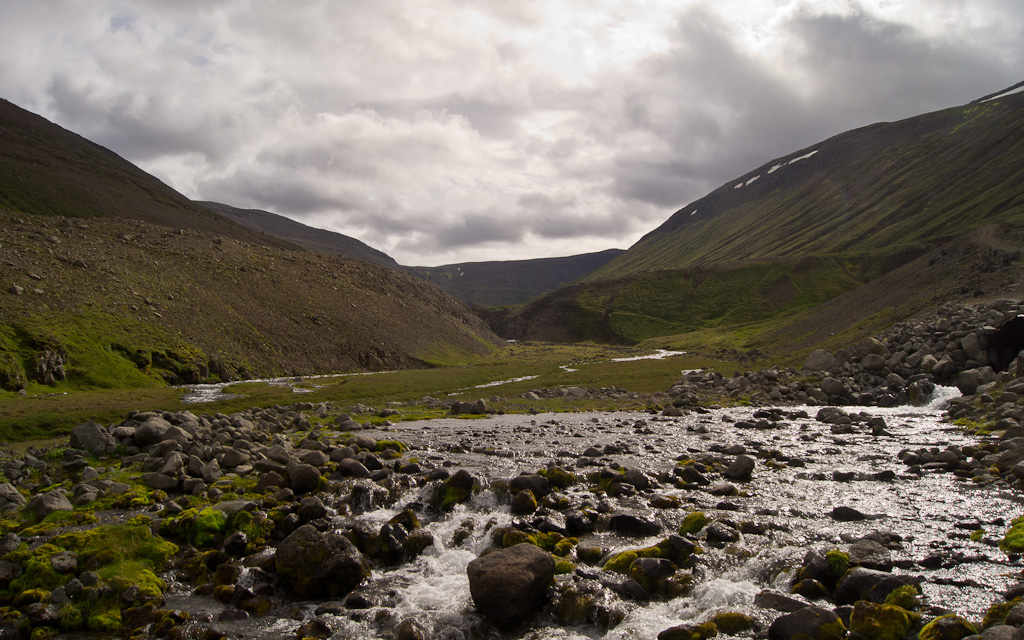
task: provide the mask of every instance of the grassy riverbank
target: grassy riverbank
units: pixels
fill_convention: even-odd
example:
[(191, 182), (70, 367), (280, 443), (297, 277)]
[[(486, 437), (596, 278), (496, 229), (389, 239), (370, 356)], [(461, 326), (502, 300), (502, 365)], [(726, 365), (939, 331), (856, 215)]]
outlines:
[[(302, 401), (327, 402), (343, 408), (359, 403), (380, 409), (390, 403), (414, 403), (404, 412), (411, 416), (431, 416), (432, 410), (414, 406), (426, 396), (444, 399), (472, 400), (499, 396), (492, 408), (507, 411), (562, 411), (617, 408), (643, 408), (645, 399), (559, 398), (528, 400), (518, 397), (532, 389), (576, 386), (593, 389), (612, 387), (642, 395), (666, 391), (686, 369), (710, 368), (729, 374), (738, 369), (756, 368), (770, 363), (741, 364), (735, 359), (685, 355), (655, 360), (612, 361), (652, 353), (632, 348), (587, 344), (514, 343), (506, 346), (499, 355), (459, 367), (413, 369), (369, 374), (353, 373), (321, 378), (300, 379), (288, 386), (256, 382), (242, 382), (226, 386), (225, 392), (240, 397), (200, 404), (187, 404), (181, 401), (186, 389), (161, 386), (130, 389), (82, 390), (60, 385), (53, 387), (31, 385), (27, 397), (8, 392), (0, 393), (0, 439), (11, 442), (61, 435), (87, 419), (107, 423), (122, 419), (130, 410), (191, 410), (198, 413), (232, 412), (255, 406), (284, 405)], [(477, 386), (533, 376), (526, 380), (485, 387)], [(295, 393), (295, 386), (309, 392)]]

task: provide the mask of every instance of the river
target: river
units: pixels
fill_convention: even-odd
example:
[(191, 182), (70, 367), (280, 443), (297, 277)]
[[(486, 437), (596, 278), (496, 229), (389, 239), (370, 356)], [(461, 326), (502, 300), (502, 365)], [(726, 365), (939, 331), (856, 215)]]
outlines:
[[(556, 463), (581, 475), (608, 465), (637, 468), (654, 478), (686, 458), (731, 460), (741, 449), (758, 460), (751, 482), (738, 484), (741, 495), (723, 498), (661, 482), (653, 489), (617, 498), (595, 496), (583, 482), (564, 492), (573, 504), (592, 504), (605, 511), (634, 513), (660, 522), (665, 532), (649, 538), (625, 537), (603, 531), (581, 539), (581, 544), (599, 545), (608, 552), (651, 545), (675, 530), (686, 513), (700, 509), (714, 521), (756, 523), (761, 534), (743, 534), (738, 542), (720, 546), (702, 543), (692, 594), (664, 602), (624, 602), (625, 619), (609, 631), (592, 624), (562, 629), (548, 612), (517, 634), (526, 638), (653, 638), (664, 629), (688, 621), (702, 622), (721, 610), (742, 611), (767, 625), (777, 614), (754, 608), (753, 597), (765, 588), (788, 592), (792, 573), (808, 550), (845, 549), (856, 539), (876, 531), (897, 534), (902, 541), (892, 552), (896, 572), (922, 576), (925, 601), (932, 611), (948, 610), (979, 619), (1019, 566), (995, 546), (1011, 519), (1021, 513), (1021, 495), (999, 486), (978, 486), (945, 472), (910, 473), (896, 456), (902, 450), (968, 444), (972, 438), (941, 420), (941, 400), (954, 392), (940, 388), (936, 402), (926, 407), (848, 408), (884, 418), (888, 435), (875, 436), (861, 423), (853, 433), (837, 434), (814, 418), (817, 407), (784, 407), (785, 417), (766, 428), (738, 428), (737, 421), (757, 422), (756, 408), (715, 409), (674, 418), (623, 412), (494, 416), (472, 420), (454, 418), (400, 423), (383, 429), (360, 432), (375, 438), (400, 440), (411, 446), (406, 455), (424, 464), (468, 469), (485, 489), (447, 515), (417, 513), (435, 541), (419, 558), (391, 570), (375, 569), (371, 583), (360, 588), (387, 603), (378, 610), (352, 612), (339, 616), (324, 614), (338, 638), (391, 638), (396, 620), (412, 616), (437, 638), (480, 637), (479, 617), (473, 615), (465, 566), (490, 544), (489, 531), (513, 520), (507, 500), (487, 487), (493, 482)], [(294, 634), (297, 620), (270, 618), (231, 623), (246, 638), (268, 638)], [(394, 503), (372, 507), (358, 518), (383, 523), (406, 507), (424, 504), (429, 487), (410, 489)], [(215, 614), (219, 605), (179, 593), (170, 595), (167, 605)], [(849, 506), (869, 516), (865, 520), (839, 523), (828, 516), (835, 506)], [(681, 508), (653, 508), (650, 502), (657, 496), (676, 496)], [(333, 522), (340, 530), (352, 524), (354, 515), (337, 515)], [(307, 620), (323, 602), (308, 602), (299, 605)], [(592, 446), (606, 453), (594, 458), (581, 455)], [(578, 572), (597, 575), (599, 568), (579, 564)]]

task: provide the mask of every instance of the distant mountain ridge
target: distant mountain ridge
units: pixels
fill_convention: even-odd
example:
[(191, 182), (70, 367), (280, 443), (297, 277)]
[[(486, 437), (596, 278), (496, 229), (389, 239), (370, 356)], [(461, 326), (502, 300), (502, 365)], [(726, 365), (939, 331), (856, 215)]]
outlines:
[[(769, 162), (729, 182), (683, 208), (625, 252), (571, 286), (548, 294), (491, 322), (505, 338), (634, 343), (663, 336), (712, 334), (748, 348), (786, 335), (790, 346), (836, 338), (952, 298), (991, 295), (1014, 285), (1012, 275), (1020, 273), (1021, 233), (1024, 223), (1024, 93), (1005, 90), (969, 104), (890, 123), (880, 123), (843, 133)], [(873, 282), (886, 282), (902, 294), (896, 299), (879, 289), (844, 308), (844, 315), (815, 316), (816, 310), (848, 297)], [(799, 318), (802, 335), (783, 327)]]
[(620, 249), (610, 249), (604, 251), (565, 257), (519, 260), (461, 263), (434, 267), (407, 267), (410, 272), (425, 279), (467, 303), (482, 307), (498, 307), (522, 303), (572, 282), (594, 271), (625, 252)]
[(330, 255), (338, 255), (373, 263), (399, 270), (403, 269), (392, 257), (354, 238), (335, 232), (312, 227), (271, 212), (255, 209), (242, 209), (216, 202), (198, 201), (197, 204), (248, 228), (288, 241), (315, 253)]

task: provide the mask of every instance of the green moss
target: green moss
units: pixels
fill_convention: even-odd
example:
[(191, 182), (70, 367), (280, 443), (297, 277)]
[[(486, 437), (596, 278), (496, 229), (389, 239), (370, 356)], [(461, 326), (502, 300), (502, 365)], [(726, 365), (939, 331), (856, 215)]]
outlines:
[(80, 608), (69, 603), (60, 606), (58, 612), (61, 629), (71, 631), (80, 629), (83, 627), (85, 620), (84, 616)]
[(902, 585), (890, 593), (885, 600), (885, 604), (898, 606), (908, 611), (915, 611), (920, 605), (918, 598), (920, 594), (919, 588), (915, 585)]
[(47, 516), (37, 524), (24, 528), (19, 534), (23, 536), (28, 537), (44, 535), (54, 530), (66, 527), (89, 524), (97, 522), (96, 516), (91, 513), (83, 511), (55, 511)]
[(538, 473), (547, 479), (554, 488), (564, 490), (578, 482), (578, 478), (572, 473), (560, 467), (554, 466), (539, 471)]
[(735, 635), (750, 630), (753, 626), (753, 619), (749, 616), (740, 612), (723, 612), (714, 616), (712, 620), (719, 631), (728, 635)]
[(220, 540), (227, 528), (227, 518), (223, 512), (206, 506), (201, 512), (195, 508), (187, 509), (180, 514), (164, 521), (161, 526), (161, 534), (184, 540), (196, 546), (208, 546)]
[(855, 604), (851, 617), (850, 631), (861, 634), (870, 640), (902, 640), (907, 634), (916, 622), (914, 615), (899, 606), (887, 604), (877, 604), (864, 601), (860, 601)]
[(231, 529), (245, 533), (249, 540), (253, 542), (260, 540), (265, 540), (273, 530), (275, 525), (266, 515), (261, 512), (254, 513), (246, 510), (241, 510), (234, 517), (231, 522)]
[(993, 626), (1004, 624), (1007, 616), (1012, 608), (1023, 601), (1021, 597), (1017, 597), (1007, 602), (997, 602), (991, 605), (984, 617), (981, 628), (986, 629)]
[(706, 640), (717, 635), (719, 630), (713, 621), (708, 621), (700, 624), (686, 624), (670, 628), (659, 634), (659, 638), (663, 638), (666, 640)]
[(561, 558), (556, 561), (555, 570), (555, 574), (558, 575), (570, 574), (574, 572), (577, 566), (572, 562), (563, 558)]
[(977, 633), (975, 626), (967, 620), (955, 614), (947, 614), (936, 618), (927, 623), (921, 630), (918, 636), (919, 640), (958, 640)]
[(570, 537), (559, 541), (552, 550), (553, 555), (560, 557), (567, 557), (572, 554), (572, 553), (579, 541), (574, 537)]
[(23, 572), (21, 576), (12, 580), (9, 586), (9, 591), (14, 594), (24, 593), (33, 590), (42, 589), (49, 591), (62, 584), (66, 579), (59, 575), (53, 568), (51, 562), (52, 556), (64, 550), (50, 543), (42, 545), (31, 552), (23, 561)]
[(710, 519), (702, 512), (696, 511), (687, 515), (683, 520), (678, 531), (680, 535), (690, 535), (695, 534), (704, 528), (708, 523)]
[(392, 440), (377, 440), (375, 451), (382, 452), (386, 450), (392, 450), (401, 453), (405, 452), (408, 448), (408, 446), (400, 441)]
[(613, 555), (606, 561), (603, 567), (605, 570), (627, 575), (632, 564), (639, 556), (635, 550), (626, 550)]
[(1024, 553), (1024, 516), (1012, 519), (1010, 528), (1008, 529), (999, 545), (1000, 549), (1008, 553)]
[(824, 555), (832, 569), (834, 576), (838, 579), (845, 575), (850, 567), (850, 559), (848, 554), (839, 550), (830, 550)]

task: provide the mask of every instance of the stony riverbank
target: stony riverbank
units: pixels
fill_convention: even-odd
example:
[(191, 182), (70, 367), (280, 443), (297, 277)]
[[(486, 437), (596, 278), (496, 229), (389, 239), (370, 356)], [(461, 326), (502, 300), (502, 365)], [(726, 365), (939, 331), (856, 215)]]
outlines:
[[(134, 413), (118, 424), (76, 426), (67, 446), (4, 457), (0, 487), (0, 638), (73, 637), (88, 630), (111, 637), (228, 638), (348, 638), (651, 637), (702, 640), (717, 635), (793, 640), (800, 638), (958, 639), (976, 632), (991, 640), (1021, 636), (1018, 527), (1024, 455), (1016, 365), (990, 356), (991, 341), (1016, 317), (1021, 305), (1003, 301), (904, 326), (838, 354), (815, 352), (804, 369), (773, 369), (730, 377), (690, 372), (666, 393), (651, 399), (659, 413), (482, 417), (486, 402), (452, 403), (452, 415), (469, 412), (476, 418), (367, 426), (360, 410), (308, 404), (250, 410), (236, 414)], [(943, 425), (935, 412), (895, 406), (925, 402), (943, 384), (956, 383), (965, 394), (948, 411), (962, 426)], [(573, 389), (534, 392), (615, 395), (624, 391)]]

